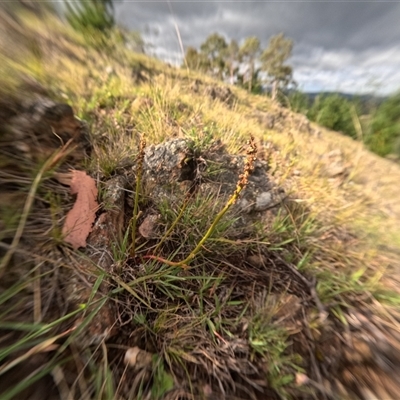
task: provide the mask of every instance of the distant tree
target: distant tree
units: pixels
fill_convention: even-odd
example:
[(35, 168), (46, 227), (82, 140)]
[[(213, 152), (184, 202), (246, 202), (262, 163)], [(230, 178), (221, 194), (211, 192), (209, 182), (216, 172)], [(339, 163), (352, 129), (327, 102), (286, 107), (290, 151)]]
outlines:
[(196, 70), (204, 72), (208, 71), (210, 67), (210, 62), (208, 58), (203, 54), (198, 52), (195, 48), (191, 47), (188, 47), (186, 51), (186, 56), (185, 54), (186, 64), (182, 65), (184, 66), (188, 65), (187, 66), (189, 69)]
[(93, 33), (104, 32), (109, 30), (114, 27), (115, 23), (114, 15), (113, 0), (84, 0), (72, 1), (64, 0), (66, 5), (66, 19), (74, 29), (86, 33)]
[[(263, 88), (262, 87), (262, 82), (260, 78), (260, 69), (255, 69), (252, 76), (251, 81), (251, 93), (255, 94), (259, 94), (262, 93)], [(237, 85), (244, 88), (244, 89), (249, 90), (249, 79), (248, 72), (247, 70), (246, 75), (238, 73), (237, 76)]]
[(209, 71), (212, 75), (216, 76), (220, 79), (222, 79), (224, 74), (225, 66), (226, 51), (228, 46), (225, 40), (225, 38), (217, 33), (214, 33), (207, 37), (206, 41), (200, 46), (201, 53), (207, 57), (209, 61)]
[(357, 106), (338, 94), (330, 94), (328, 95), (321, 95), (317, 96), (307, 115), (310, 120), (314, 121), (323, 126), (336, 131), (339, 131), (357, 140), (357, 133), (354, 125), (352, 113), (352, 107)]
[(262, 52), (260, 59), (262, 63), (262, 69), (267, 75), (267, 80), (272, 86), (272, 99), (276, 98), (279, 89), (287, 88), (289, 84), (293, 82), (292, 75), (292, 66), (284, 64), (291, 55), (293, 47), (293, 42), (290, 38), (285, 38), (283, 33), (281, 33), (272, 37), (269, 42), (269, 47)]
[(198, 70), (199, 68), (199, 54), (197, 50), (193, 47), (190, 46), (186, 49), (185, 60), (182, 66), (183, 67), (187, 66), (188, 68), (194, 70)]
[(393, 153), (400, 157), (400, 92), (394, 96), (390, 97), (380, 105), (373, 116), (370, 131), (365, 137), (365, 143), (370, 150), (382, 156), (385, 156), (391, 153)]
[(241, 58), (239, 50), (239, 46), (236, 40), (232, 39), (227, 48), (225, 52), (225, 63), (229, 76), (229, 80), (232, 85), (234, 84), (234, 78), (238, 71), (240, 62), (241, 62)]
[(248, 70), (247, 75), (248, 91), (251, 92), (253, 87), (253, 81), (254, 77), (259, 75), (257, 74), (255, 75), (255, 61), (260, 52), (260, 40), (254, 36), (246, 38), (239, 51), (241, 58), (247, 65)]

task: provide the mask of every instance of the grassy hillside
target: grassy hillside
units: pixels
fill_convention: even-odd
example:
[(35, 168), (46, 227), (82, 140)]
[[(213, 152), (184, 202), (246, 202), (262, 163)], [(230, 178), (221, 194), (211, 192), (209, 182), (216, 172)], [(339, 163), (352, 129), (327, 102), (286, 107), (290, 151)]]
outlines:
[[(399, 328), (400, 206), (398, 191), (400, 166), (371, 154), (351, 139), (316, 126), (261, 96), (255, 96), (184, 69), (175, 69), (145, 56), (129, 52), (111, 36), (98, 50), (91, 39), (75, 33), (52, 16), (19, 15), (18, 20), (2, 14), (0, 41), (0, 164), (1, 227), (0, 302), (0, 391), (2, 399), (64, 398), (69, 399), (156, 399), (375, 398), (395, 398), (400, 387), (396, 371), (400, 366)], [(232, 193), (222, 191), (230, 160), (227, 154), (245, 156), (251, 134), (257, 146), (257, 168), (264, 168), (269, 181), (282, 195), (271, 208), (245, 217), (234, 208), (215, 221)], [(85, 170), (95, 181), (100, 205), (87, 247), (74, 250), (65, 242), (61, 227), (77, 197), (70, 194), (65, 179), (71, 169)], [(186, 139), (189, 157), (181, 164), (191, 166), (191, 182), (152, 182), (140, 168), (143, 151), (173, 139)], [(48, 116), (36, 126), (35, 116), (44, 100), (71, 105), (76, 119), (61, 105), (62, 118)], [(173, 264), (189, 257), (200, 242), (199, 250), (185, 268)], [(243, 167), (244, 159), (239, 157), (235, 171)]]

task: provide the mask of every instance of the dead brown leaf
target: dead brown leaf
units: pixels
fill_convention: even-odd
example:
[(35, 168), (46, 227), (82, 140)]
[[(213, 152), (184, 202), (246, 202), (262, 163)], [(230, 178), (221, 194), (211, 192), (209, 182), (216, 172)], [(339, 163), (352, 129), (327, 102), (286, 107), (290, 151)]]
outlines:
[[(75, 249), (86, 246), (86, 240), (92, 228), (95, 218), (95, 214), (98, 208), (97, 197), (98, 191), (94, 180), (83, 171), (72, 170), (71, 173), (70, 190), (71, 194), (78, 194), (73, 208), (68, 213), (63, 227), (62, 232), (65, 235), (64, 240), (71, 245)], [(70, 181), (64, 176), (64, 182)]]

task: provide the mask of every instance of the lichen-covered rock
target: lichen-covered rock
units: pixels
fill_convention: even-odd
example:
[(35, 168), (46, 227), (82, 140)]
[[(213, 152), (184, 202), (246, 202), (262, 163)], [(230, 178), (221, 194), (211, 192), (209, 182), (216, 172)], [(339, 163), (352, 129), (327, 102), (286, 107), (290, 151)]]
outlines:
[[(220, 144), (217, 150), (206, 150), (199, 157), (194, 154), (189, 141), (182, 139), (175, 139), (146, 149), (143, 176), (144, 184), (151, 187), (151, 197), (156, 202), (162, 199), (171, 198), (175, 195), (181, 195), (183, 191), (190, 190), (191, 184), (197, 179), (197, 189), (204, 193), (211, 193), (225, 201), (232, 195), (235, 190), (239, 177), (243, 172), (246, 155), (230, 155)], [(284, 196), (284, 192), (273, 183), (268, 175), (268, 164), (264, 161), (256, 160), (254, 170), (250, 176), (248, 184), (241, 194), (239, 199), (232, 209), (241, 214), (247, 214), (264, 211), (279, 204)], [(219, 173), (208, 174), (208, 169), (210, 165), (218, 166)]]
[(180, 181), (185, 180), (185, 171), (189, 172), (189, 167), (186, 167), (185, 160), (191, 157), (191, 151), (186, 140), (182, 139), (176, 139), (157, 145), (151, 145), (145, 150), (144, 167), (144, 179), (161, 182), (176, 181)]
[(193, 169), (192, 167), (193, 153), (189, 146), (187, 141), (183, 139), (174, 139), (158, 145), (152, 145), (145, 149), (145, 153), (143, 169), (143, 179), (144, 185), (151, 188), (151, 196), (156, 202), (171, 194), (168, 188), (178, 186), (180, 182), (192, 180)]

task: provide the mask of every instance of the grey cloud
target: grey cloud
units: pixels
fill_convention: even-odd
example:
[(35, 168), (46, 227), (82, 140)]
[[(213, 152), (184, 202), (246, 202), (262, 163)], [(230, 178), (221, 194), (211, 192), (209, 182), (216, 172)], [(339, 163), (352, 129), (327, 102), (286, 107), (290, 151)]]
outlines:
[[(345, 46), (357, 49), (365, 48), (369, 46), (383, 43), (390, 44), (400, 39), (400, 26), (397, 22), (400, 16), (400, 3), (333, 2), (324, 1), (319, 3), (313, 2), (288, 3), (220, 2), (171, 2), (172, 11), (178, 24), (182, 30), (194, 29), (201, 41), (212, 31), (218, 30), (230, 37), (256, 35), (266, 42), (268, 37), (281, 31), (285, 32), (299, 42), (305, 41), (311, 44), (329, 47), (340, 47)], [(172, 16), (167, 1), (142, 3), (128, 2), (117, 5), (117, 14), (120, 19), (132, 28), (153, 22), (170, 23)]]
[(400, 85), (400, 71), (398, 67), (400, 64), (400, 49), (394, 47), (386, 50), (373, 48), (357, 53), (352, 52), (349, 50), (338, 50), (325, 51), (321, 49), (312, 49), (308, 53), (304, 52), (301, 56), (293, 57), (292, 62), (294, 66), (294, 77), (305, 90), (314, 90), (313, 88), (317, 87), (332, 91), (337, 90), (348, 92), (369, 92), (379, 90), (379, 92), (387, 94), (399, 89)]

